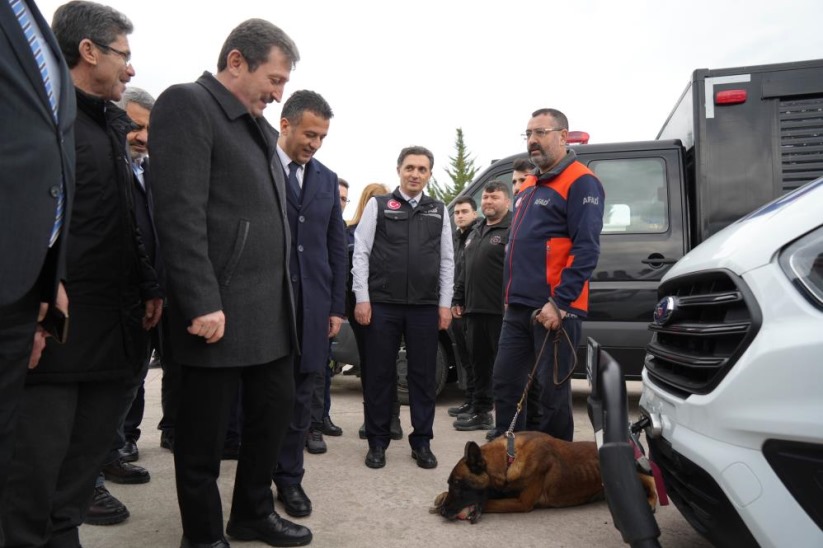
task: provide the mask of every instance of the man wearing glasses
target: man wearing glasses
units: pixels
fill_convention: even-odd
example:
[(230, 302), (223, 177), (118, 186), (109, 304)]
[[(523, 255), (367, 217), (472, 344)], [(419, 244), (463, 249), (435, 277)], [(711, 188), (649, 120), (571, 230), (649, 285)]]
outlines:
[(8, 546), (79, 546), (78, 529), (88, 511), (97, 476), (127, 404), (126, 394), (145, 356), (149, 329), (158, 323), (162, 309), (161, 291), (134, 221), (133, 182), (125, 136), (132, 126), (125, 112), (115, 106), (135, 72), (128, 62), (132, 24), (124, 15), (107, 6), (89, 2), (71, 2), (56, 9), (52, 26), (75, 85), (77, 112), (75, 128), (77, 179), (69, 230), (66, 287), (70, 304), (71, 330), (65, 345), (48, 343), (38, 366), (29, 373), (16, 435), (14, 460), (8, 470), (9, 488), (1, 513)]
[[(540, 355), (541, 397), (542, 416), (539, 429), (557, 438), (572, 441), (574, 429), (571, 402), (570, 374), (581, 331), (582, 318), (587, 317), (589, 281), (599, 257), (599, 241), (604, 209), (604, 193), (601, 183), (587, 167), (576, 161), (574, 150), (567, 150), (568, 122), (564, 114), (554, 109), (540, 109), (533, 113), (524, 136), (531, 162), (537, 167), (537, 174), (528, 176), (515, 199), (515, 208), (504, 265), (503, 289), (506, 308), (493, 377), (496, 420), (495, 433), (504, 433), (514, 419), (516, 407), (536, 359)], [(519, 414), (513, 430), (523, 430), (527, 420), (526, 413)]]

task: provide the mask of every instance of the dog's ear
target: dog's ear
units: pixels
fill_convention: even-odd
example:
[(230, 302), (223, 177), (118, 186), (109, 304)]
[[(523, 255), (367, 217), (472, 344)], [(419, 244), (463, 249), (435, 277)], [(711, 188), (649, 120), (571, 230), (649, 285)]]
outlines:
[(464, 453), (464, 457), (469, 470), (474, 474), (480, 474), (486, 471), (486, 464), (479, 446), (473, 441), (466, 442)]

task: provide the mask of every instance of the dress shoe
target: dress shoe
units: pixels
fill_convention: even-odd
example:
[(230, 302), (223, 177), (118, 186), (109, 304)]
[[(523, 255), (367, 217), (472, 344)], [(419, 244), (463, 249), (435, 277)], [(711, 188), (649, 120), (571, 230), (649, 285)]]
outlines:
[(312, 539), (311, 530), (282, 518), (275, 511), (272, 514), (262, 519), (247, 521), (236, 521), (230, 517), (225, 532), (230, 536), (239, 540), (258, 540), (277, 547), (296, 546), (308, 545)]
[(131, 440), (126, 440), (124, 446), (119, 450), (120, 458), (125, 462), (136, 462), (139, 458), (139, 451), (135, 441)]
[(494, 426), (494, 422), (493, 418), (489, 412), (485, 412), (467, 416), (459, 417), (458, 420), (453, 423), (454, 428), (459, 431), (488, 430)]
[(495, 428), (489, 430), (486, 435), (486, 440), (490, 441), (502, 435), (504, 432)]
[(435, 456), (428, 445), (424, 445), (412, 451), (411, 455), (417, 462), (418, 467), (426, 469), (432, 469), (437, 467), (437, 460)]
[(390, 438), (393, 440), (401, 440), (403, 437), (403, 432), (398, 413), (397, 415), (392, 415), (390, 425)]
[(306, 441), (306, 448), (309, 453), (314, 454), (324, 454), (327, 450), (327, 446), (324, 440), (322, 431), (317, 429), (310, 429), (307, 434)]
[(224, 537), (212, 543), (196, 543), (192, 542), (184, 536), (183, 536), (181, 540), (180, 548), (231, 548), (228, 542)]
[(172, 452), (174, 451), (174, 435), (171, 430), (162, 430), (160, 438), (160, 447), (168, 450)]
[(84, 520), (84, 524), (101, 526), (118, 524), (124, 521), (129, 517), (130, 513), (123, 503), (116, 498), (104, 486), (95, 487), (93, 497)]
[(471, 410), (472, 406), (470, 403), (464, 403), (457, 407), (450, 407), (447, 411), (449, 416), (453, 417), (457, 417), (459, 414), (463, 414), (467, 413)]
[(324, 417), (322, 427), (321, 429), (322, 433), (326, 435), (335, 437), (342, 436), (343, 432), (342, 428), (339, 427), (333, 423), (330, 417)]
[(145, 468), (125, 462), (120, 457), (114, 461), (103, 466), (102, 471), (106, 480), (120, 484), (142, 484), (150, 481), (150, 474)]
[(359, 429), (358, 434), (360, 439), (367, 439), (366, 429), (365, 427), (365, 423), (363, 423)]
[(366, 466), (370, 468), (377, 469), (384, 467), (386, 463), (385, 456), (385, 448), (379, 446), (375, 446), (370, 448), (365, 459)]
[(300, 484), (277, 487), (277, 499), (283, 503), (286, 513), (293, 517), (305, 517), (310, 515), (312, 511), (312, 503), (304, 491)]

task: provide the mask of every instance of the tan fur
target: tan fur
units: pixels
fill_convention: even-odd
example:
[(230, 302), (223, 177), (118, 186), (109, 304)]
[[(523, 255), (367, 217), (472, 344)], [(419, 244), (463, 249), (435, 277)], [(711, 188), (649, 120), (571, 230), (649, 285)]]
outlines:
[[(567, 442), (539, 432), (518, 432), (515, 438), (515, 461), (507, 467), (507, 439), (502, 436), (480, 447), (484, 471), (472, 474), (466, 455), (454, 467), (449, 482), (458, 481), (475, 489), (492, 489), (499, 492), (516, 493), (517, 497), (505, 498), (490, 498), (485, 503), (483, 511), (499, 513), (528, 512), (535, 508), (565, 507), (579, 505), (603, 498), (603, 488), (596, 445), (592, 442)], [(657, 504), (657, 495), (653, 478), (639, 472), (638, 477), (643, 484), (650, 507), (654, 510)], [(436, 496), (435, 505), (440, 509), (449, 502), (450, 491)]]

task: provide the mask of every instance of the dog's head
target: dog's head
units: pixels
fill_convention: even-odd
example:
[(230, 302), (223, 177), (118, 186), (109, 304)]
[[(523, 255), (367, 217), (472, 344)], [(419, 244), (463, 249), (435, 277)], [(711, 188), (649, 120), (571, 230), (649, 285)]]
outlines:
[(443, 493), (435, 499), (435, 507), (433, 511), (450, 520), (461, 519), (476, 523), (482, 513), (483, 507), (488, 496), (489, 479), (486, 470), (486, 464), (479, 446), (474, 441), (468, 441), (465, 447), (464, 455), (452, 470), (448, 480), (448, 492)]

